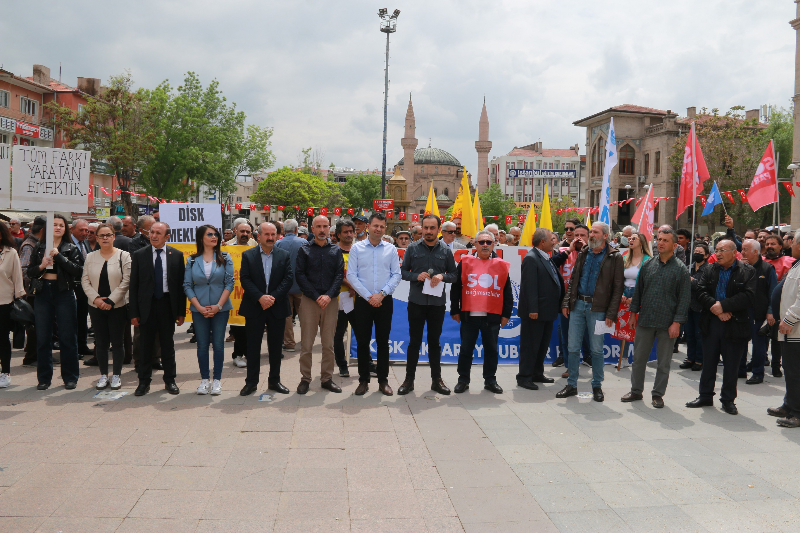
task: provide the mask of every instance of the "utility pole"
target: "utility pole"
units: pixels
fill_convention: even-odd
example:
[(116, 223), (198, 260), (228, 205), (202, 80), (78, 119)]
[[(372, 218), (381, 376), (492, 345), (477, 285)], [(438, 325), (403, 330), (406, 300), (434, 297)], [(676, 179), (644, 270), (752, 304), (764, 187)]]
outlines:
[(396, 22), (401, 10), (395, 9), (392, 15), (388, 15), (388, 10), (385, 8), (380, 8), (378, 14), (381, 20), (380, 31), (386, 34), (385, 76), (384, 107), (383, 146), (382, 168), (381, 191), (381, 198), (385, 198), (386, 194), (386, 159), (388, 104), (388, 67), (390, 34), (396, 32)]

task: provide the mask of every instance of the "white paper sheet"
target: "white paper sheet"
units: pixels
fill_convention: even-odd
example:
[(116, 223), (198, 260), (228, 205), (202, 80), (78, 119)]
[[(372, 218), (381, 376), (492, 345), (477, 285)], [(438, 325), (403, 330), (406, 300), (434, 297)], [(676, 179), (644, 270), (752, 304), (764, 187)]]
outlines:
[(425, 279), (423, 288), (421, 293), (434, 296), (442, 296), (444, 288), (445, 282), (441, 281), (435, 286), (431, 286), (431, 279)]
[(339, 296), (339, 309), (346, 313), (350, 313), (354, 308), (354, 302), (349, 292), (342, 292)]
[(601, 335), (607, 333), (614, 333), (615, 327), (613, 322), (611, 326), (606, 326), (605, 320), (596, 320), (594, 335)]

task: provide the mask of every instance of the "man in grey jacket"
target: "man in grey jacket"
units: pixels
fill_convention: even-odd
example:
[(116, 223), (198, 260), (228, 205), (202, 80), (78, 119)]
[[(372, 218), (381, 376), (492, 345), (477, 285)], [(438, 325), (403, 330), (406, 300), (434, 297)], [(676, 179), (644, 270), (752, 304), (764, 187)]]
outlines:
[[(432, 381), (431, 389), (445, 395), (450, 395), (450, 390), (441, 378), (441, 359), (440, 340), (444, 318), (446, 301), (442, 283), (451, 283), (455, 281), (457, 268), (453, 254), (448, 245), (437, 239), (440, 225), (440, 218), (433, 214), (422, 217), (422, 230), (423, 238), (410, 244), (406, 250), (401, 267), (401, 278), (410, 282), (408, 307), (409, 341), (407, 357), (406, 378), (398, 390), (398, 395), (404, 395), (414, 390), (415, 371), (418, 363), (424, 327), (427, 322), (428, 329), (428, 355), (430, 364)], [(426, 281), (430, 286), (431, 291), (425, 289)], [(439, 290), (438, 294), (428, 294)]]

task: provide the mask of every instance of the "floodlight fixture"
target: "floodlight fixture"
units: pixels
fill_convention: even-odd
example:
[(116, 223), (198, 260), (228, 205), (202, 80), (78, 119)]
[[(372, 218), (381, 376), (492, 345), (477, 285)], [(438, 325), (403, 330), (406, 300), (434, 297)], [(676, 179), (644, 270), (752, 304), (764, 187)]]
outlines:
[(392, 15), (392, 18), (396, 18), (395, 19), (399, 17), (400, 11), (399, 9), (395, 9)]

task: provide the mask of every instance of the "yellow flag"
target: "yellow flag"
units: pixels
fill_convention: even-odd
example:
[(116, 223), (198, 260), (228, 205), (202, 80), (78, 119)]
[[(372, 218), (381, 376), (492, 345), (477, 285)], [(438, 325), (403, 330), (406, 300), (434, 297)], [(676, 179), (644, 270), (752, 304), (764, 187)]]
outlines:
[(461, 225), (461, 231), (462, 235), (470, 237), (475, 237), (478, 231), (475, 224), (475, 220), (469, 186), (469, 180), (465, 171), (462, 175), (461, 190), (463, 193)]
[(547, 187), (547, 183), (544, 186), (544, 193), (542, 206), (541, 210), (540, 227), (553, 231), (549, 198)]
[(432, 181), (430, 187), (430, 188), (425, 209), (424, 215), (433, 214), (440, 218), (440, 216)]
[(482, 211), (478, 194), (476, 190), (473, 207), (473, 211), (475, 219), (476, 232), (484, 229), (484, 228)]
[(519, 246), (532, 246), (532, 241), (533, 235), (536, 229), (534, 203), (532, 202), (528, 213), (526, 217), (522, 233), (521, 233)]
[[(451, 215), (450, 219), (451, 221), (456, 218), (461, 219), (462, 217), (463, 204), (464, 196), (464, 192), (462, 187), (460, 187), (455, 200), (452, 207)], [(466, 168), (462, 166), (464, 175), (466, 175)], [(469, 196), (469, 193), (466, 194)]]

